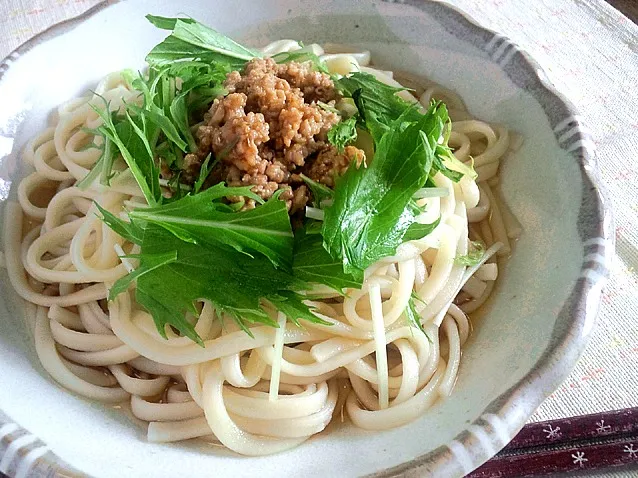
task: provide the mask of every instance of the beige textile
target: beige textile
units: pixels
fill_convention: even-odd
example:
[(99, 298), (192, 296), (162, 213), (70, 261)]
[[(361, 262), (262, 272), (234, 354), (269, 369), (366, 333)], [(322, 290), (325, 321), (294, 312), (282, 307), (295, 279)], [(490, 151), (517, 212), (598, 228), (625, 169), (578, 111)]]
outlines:
[[(638, 75), (638, 27), (602, 0), (450, 0), (453, 4), (465, 11), (484, 25), (502, 33), (527, 50), (545, 68), (550, 79), (578, 108), (597, 145), (597, 157), (615, 215), (617, 250), (614, 258), (612, 276), (605, 291), (597, 327), (588, 348), (574, 371), (562, 385), (539, 409), (531, 420), (537, 421), (638, 406)], [(98, 0), (0, 0), (0, 58), (31, 37), (51, 25), (79, 14), (97, 4)], [(604, 476), (631, 476), (621, 472)]]

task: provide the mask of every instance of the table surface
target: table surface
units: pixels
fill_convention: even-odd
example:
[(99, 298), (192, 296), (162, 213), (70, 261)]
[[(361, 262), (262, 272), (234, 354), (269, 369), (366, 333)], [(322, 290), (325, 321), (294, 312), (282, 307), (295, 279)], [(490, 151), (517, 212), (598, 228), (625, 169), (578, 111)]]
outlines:
[[(541, 406), (530, 421), (539, 421), (638, 406), (638, 308), (638, 163), (633, 157), (638, 150), (638, 94), (635, 89), (638, 66), (638, 27), (629, 20), (638, 21), (638, 0), (550, 0), (448, 0), (483, 24), (506, 35), (531, 53), (545, 69), (550, 79), (579, 109), (594, 138), (602, 179), (607, 184), (615, 218), (617, 247), (610, 280), (605, 292), (596, 330), (583, 356), (570, 376)], [(51, 25), (80, 14), (97, 4), (100, 0), (2, 0), (0, 4), (0, 59), (28, 39)], [(636, 471), (617, 471), (599, 476), (623, 478), (637, 477)], [(625, 13), (626, 18), (609, 4)]]
[(607, 0), (607, 2), (623, 13), (626, 16), (636, 23), (638, 20), (638, 3), (634, 0)]

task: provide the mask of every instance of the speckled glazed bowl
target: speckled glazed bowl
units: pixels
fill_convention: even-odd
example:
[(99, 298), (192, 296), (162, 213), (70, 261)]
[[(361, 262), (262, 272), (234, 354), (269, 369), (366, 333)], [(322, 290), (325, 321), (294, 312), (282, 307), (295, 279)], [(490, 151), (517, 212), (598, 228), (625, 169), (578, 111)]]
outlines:
[(431, 1), (382, 2), (321, 0), (305, 1), (148, 1), (101, 5), (83, 17), (58, 26), (15, 51), (0, 66), (0, 204), (16, 191), (19, 153), (28, 139), (44, 126), (55, 106), (95, 85), (104, 74), (127, 67), (141, 68), (145, 54), (163, 35), (144, 20), (145, 13), (174, 16), (183, 12), (255, 46), (280, 38), (294, 38), (308, 42), (345, 43), (370, 49), (377, 64), (429, 77), (459, 92), (475, 116), (506, 124), (523, 135), (526, 141), (517, 156), (504, 165), (501, 179), (503, 196), (525, 229), (487, 311), (476, 323), (470, 343), (466, 346), (454, 394), (413, 423), (387, 432), (371, 433), (348, 426), (334, 426), (292, 451), (261, 458), (238, 457), (224, 450), (192, 443), (172, 445), (146, 443), (144, 433), (122, 413), (79, 398), (55, 385), (37, 362), (18, 301), (3, 273), (0, 300), (0, 354), (2, 358), (0, 404), (0, 470), (11, 476), (87, 475), (100, 477), (271, 476), (462, 476), (493, 456), (515, 435), (538, 406), (567, 375), (581, 353), (594, 324), (609, 252), (609, 213), (602, 198), (589, 138), (582, 132), (575, 110), (549, 85), (540, 67), (506, 38), (480, 27), (454, 9)]

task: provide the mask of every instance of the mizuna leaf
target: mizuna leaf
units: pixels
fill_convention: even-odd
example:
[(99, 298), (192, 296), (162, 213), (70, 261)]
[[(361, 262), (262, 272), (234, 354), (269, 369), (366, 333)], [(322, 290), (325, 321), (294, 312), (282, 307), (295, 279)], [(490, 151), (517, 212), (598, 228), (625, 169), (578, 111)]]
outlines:
[(221, 203), (215, 203), (219, 198), (231, 196), (247, 196), (259, 199), (247, 188), (229, 188), (221, 183), (198, 194), (187, 196), (179, 200), (154, 208), (137, 209), (129, 214), (133, 220), (141, 220), (158, 225), (171, 232), (182, 240), (197, 244), (209, 244), (216, 247), (226, 248), (230, 247), (249, 256), (261, 254), (270, 260), (274, 266), (290, 270), (292, 265), (293, 236), (287, 209), (285, 203), (276, 196), (256, 209), (238, 212), (228, 212)]
[(381, 258), (392, 255), (415, 220), (416, 212), (411, 206), (412, 195), (425, 184), (432, 164), (433, 151), (423, 131), (429, 121), (429, 117), (423, 116), (418, 123), (406, 123), (401, 115), (379, 142), (374, 158), (367, 168), (351, 165), (344, 175), (337, 179), (333, 204), (325, 209), (322, 233), (325, 247), (334, 259), (342, 259), (345, 272), (352, 273), (363, 270)]

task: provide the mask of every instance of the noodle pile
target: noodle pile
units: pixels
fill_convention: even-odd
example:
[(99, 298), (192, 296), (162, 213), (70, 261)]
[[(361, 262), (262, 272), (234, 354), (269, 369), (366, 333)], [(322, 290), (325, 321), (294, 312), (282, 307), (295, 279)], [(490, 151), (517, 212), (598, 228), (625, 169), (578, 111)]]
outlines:
[[(4, 232), (6, 265), (14, 289), (27, 301), (27, 317), (32, 330), (39, 359), (49, 374), (61, 385), (82, 396), (107, 403), (129, 402), (133, 415), (147, 423), (149, 441), (170, 442), (199, 437), (215, 440), (244, 455), (263, 455), (293, 448), (346, 415), (355, 426), (372, 431), (397, 427), (421, 416), (436, 400), (450, 394), (458, 373), (462, 347), (471, 331), (468, 315), (482, 305), (491, 293), (498, 274), (497, 256), (508, 256), (511, 242), (521, 229), (494, 192), (500, 161), (520, 142), (503, 127), (472, 119), (459, 96), (441, 87), (404, 78), (426, 108), (433, 97), (447, 103), (454, 124), (449, 142), (459, 160), (472, 163), (478, 174), (477, 182), (466, 176), (456, 184), (438, 172), (435, 187), (447, 189), (447, 195), (417, 200), (426, 209), (418, 221), (427, 225), (441, 218), (436, 230), (422, 239), (402, 244), (395, 254), (369, 267), (362, 290), (348, 290), (345, 298), (323, 286), (309, 292), (309, 297), (323, 297), (307, 301), (330, 326), (306, 322), (300, 329), (275, 310), (271, 311), (280, 328), (253, 325), (251, 338), (231, 320), (219, 320), (209, 302), (200, 303), (200, 318), (189, 317), (205, 348), (168, 329), (168, 339), (161, 338), (150, 315), (135, 303), (133, 289), (107, 303), (108, 287), (135, 267), (134, 259), (120, 257), (140, 252), (100, 221), (94, 201), (107, 211), (126, 218), (122, 211), (146, 205), (133, 176), (124, 171), (107, 188), (97, 183), (85, 190), (74, 184), (85, 177), (101, 153), (89, 145), (100, 142), (87, 130), (97, 127), (101, 121), (91, 107), (108, 100), (112, 111), (127, 103), (139, 102), (139, 96), (118, 73), (106, 77), (91, 96), (73, 100), (60, 107), (57, 122), (34, 139), (24, 151), (24, 161), (36, 170), (24, 178), (18, 188), (18, 201), (7, 204)], [(385, 83), (397, 85), (392, 74), (368, 67), (369, 53), (328, 53), (315, 46), (332, 73), (369, 72)], [(454, 259), (471, 253), (470, 241), (483, 241), (488, 251), (470, 267)], [(412, 295), (426, 333), (410, 325), (404, 313)], [(297, 42), (278, 41), (263, 49), (269, 55), (291, 49)], [(401, 92), (409, 101), (417, 101), (410, 93)]]

